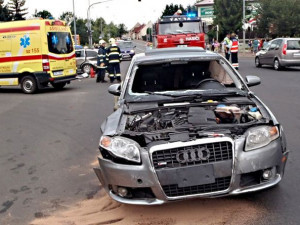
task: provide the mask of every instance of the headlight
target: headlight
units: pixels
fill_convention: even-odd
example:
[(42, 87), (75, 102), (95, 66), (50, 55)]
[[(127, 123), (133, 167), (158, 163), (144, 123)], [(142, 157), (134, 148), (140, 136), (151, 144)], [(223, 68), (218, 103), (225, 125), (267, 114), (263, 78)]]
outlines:
[(278, 138), (279, 136), (279, 132), (277, 127), (275, 126), (269, 127), (271, 126), (262, 126), (258, 127), (251, 128), (246, 132), (248, 133), (246, 141), (245, 151), (248, 151), (263, 147), (267, 145), (272, 141)]
[(130, 50), (130, 53), (135, 53), (135, 51), (134, 50)]
[(100, 146), (105, 149), (109, 151), (114, 155), (117, 157), (119, 157), (127, 160), (136, 162), (141, 163), (139, 147), (140, 149), (140, 146), (136, 142), (130, 139), (122, 137), (119, 136), (115, 137), (102, 136), (100, 140)]

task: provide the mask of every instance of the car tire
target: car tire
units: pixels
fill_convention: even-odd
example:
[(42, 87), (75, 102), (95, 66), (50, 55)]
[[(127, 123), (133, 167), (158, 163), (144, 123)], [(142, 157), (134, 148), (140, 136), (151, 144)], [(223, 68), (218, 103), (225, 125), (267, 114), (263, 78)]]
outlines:
[(256, 57), (255, 60), (255, 65), (258, 69), (259, 68), (263, 65), (260, 63), (260, 61), (259, 57)]
[(21, 79), (21, 83), (20, 83), (23, 93), (28, 94), (33, 94), (37, 92), (38, 88), (36, 79), (32, 76), (28, 75), (29, 76), (25, 76)]
[(281, 67), (280, 63), (278, 59), (275, 59), (273, 63), (273, 67), (275, 71), (276, 69), (278, 71), (282, 69), (282, 65)]
[(51, 84), (53, 87), (54, 88), (57, 90), (59, 90), (63, 89), (66, 85), (68, 83), (64, 82), (61, 82), (63, 83), (51, 83)]
[(84, 74), (85, 73), (90, 74), (92, 66), (89, 64), (85, 64), (82, 66), (82, 70)]

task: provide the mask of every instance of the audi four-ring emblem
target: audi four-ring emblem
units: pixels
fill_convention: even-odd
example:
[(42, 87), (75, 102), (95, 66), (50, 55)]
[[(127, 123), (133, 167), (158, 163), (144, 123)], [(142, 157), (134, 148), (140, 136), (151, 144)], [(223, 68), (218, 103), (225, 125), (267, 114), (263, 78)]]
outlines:
[(196, 149), (192, 149), (180, 151), (176, 154), (176, 158), (179, 163), (182, 163), (195, 162), (208, 160), (210, 156), (210, 152), (207, 148), (203, 147), (200, 147)]

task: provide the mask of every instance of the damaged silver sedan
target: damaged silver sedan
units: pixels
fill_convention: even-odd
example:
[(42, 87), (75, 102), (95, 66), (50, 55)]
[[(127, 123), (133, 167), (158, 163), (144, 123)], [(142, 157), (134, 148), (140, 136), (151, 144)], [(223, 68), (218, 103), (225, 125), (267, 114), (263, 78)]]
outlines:
[(288, 155), (285, 136), (282, 127), (271, 112), (264, 104), (248, 87), (260, 84), (260, 78), (253, 76), (246, 76), (245, 81), (237, 72), (222, 56), (199, 48), (170, 48), (168, 49), (152, 50), (135, 56), (132, 61), (122, 87), (118, 84), (113, 85), (109, 88), (109, 92), (119, 97), (117, 110), (107, 118), (101, 127), (102, 135), (99, 145), (100, 154), (98, 158), (100, 167), (94, 169), (102, 185), (112, 198), (122, 203), (148, 205), (160, 204), (176, 200), (200, 197), (214, 197), (238, 194), (261, 190), (278, 184), (282, 179)]

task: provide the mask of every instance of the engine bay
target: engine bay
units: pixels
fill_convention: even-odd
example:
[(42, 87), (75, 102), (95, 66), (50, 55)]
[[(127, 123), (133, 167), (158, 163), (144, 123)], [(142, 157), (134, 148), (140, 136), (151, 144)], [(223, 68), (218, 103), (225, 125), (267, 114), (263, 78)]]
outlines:
[(143, 112), (128, 116), (126, 126), (126, 130), (138, 132), (152, 132), (162, 130), (185, 128), (191, 128), (197, 126), (205, 126), (227, 124), (245, 124), (261, 120), (263, 117), (261, 113), (257, 107), (252, 105), (241, 105), (233, 104), (229, 105), (223, 104), (218, 104), (216, 105), (199, 106), (187, 107), (189, 106), (182, 107), (166, 108), (144, 112)]

